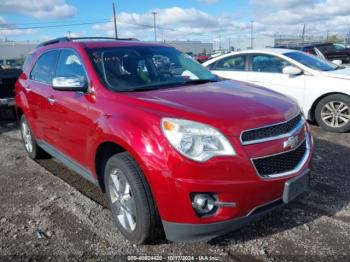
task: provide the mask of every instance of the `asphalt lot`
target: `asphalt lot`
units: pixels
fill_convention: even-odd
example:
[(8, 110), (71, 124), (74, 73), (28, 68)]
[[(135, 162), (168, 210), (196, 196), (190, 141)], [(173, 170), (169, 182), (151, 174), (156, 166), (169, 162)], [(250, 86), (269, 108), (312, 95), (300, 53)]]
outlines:
[(211, 255), (222, 261), (350, 261), (350, 134), (336, 134), (328, 133), (316, 127), (312, 127), (316, 148), (311, 191), (290, 204), (269, 214), (261, 220), (229, 234), (211, 241), (191, 244), (169, 242), (163, 239), (151, 245), (135, 246), (126, 241), (113, 227), (110, 213), (106, 206), (104, 195), (95, 187), (64, 167), (54, 159), (43, 160), (35, 162), (27, 157), (21, 143), (17, 124), (9, 117), (3, 115), (0, 124), (0, 260), (37, 261), (47, 260), (58, 261), (65, 260), (69, 261), (82, 260), (86, 261), (127, 260), (126, 255), (162, 255), (164, 259), (169, 255), (183, 255), (187, 256), (200, 255)]

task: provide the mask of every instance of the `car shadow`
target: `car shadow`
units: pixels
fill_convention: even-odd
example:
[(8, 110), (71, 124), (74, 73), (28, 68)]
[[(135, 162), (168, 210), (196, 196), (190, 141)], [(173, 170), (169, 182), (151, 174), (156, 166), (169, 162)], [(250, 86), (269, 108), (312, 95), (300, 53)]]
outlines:
[[(349, 177), (350, 163), (347, 158), (350, 154), (350, 148), (345, 146), (336, 144), (322, 139), (315, 139), (315, 152), (312, 173), (311, 190), (291, 203), (281, 208), (274, 211), (255, 222), (247, 225), (238, 230), (212, 240), (208, 242), (212, 246), (227, 246), (231, 244), (238, 244), (246, 242), (250, 240), (262, 238), (297, 227), (305, 225), (306, 230), (310, 231), (310, 226), (306, 226), (316, 219), (325, 216), (340, 221), (350, 223), (349, 218), (340, 216), (339, 211), (344, 210), (346, 206), (350, 203), (350, 175)], [(348, 139), (348, 134), (339, 134), (339, 136), (347, 136)], [(338, 136), (330, 133), (333, 137)]]
[(109, 208), (104, 194), (100, 189), (100, 188), (83, 178), (73, 171), (67, 168), (62, 164), (58, 161), (52, 158), (36, 160), (36, 162), (47, 170), (55, 176), (66, 182), (84, 195), (106, 208)]

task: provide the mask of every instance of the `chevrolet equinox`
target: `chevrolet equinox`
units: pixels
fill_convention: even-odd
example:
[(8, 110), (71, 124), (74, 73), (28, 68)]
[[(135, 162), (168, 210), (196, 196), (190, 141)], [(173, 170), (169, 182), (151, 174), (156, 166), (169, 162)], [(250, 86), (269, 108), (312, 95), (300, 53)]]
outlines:
[(152, 242), (164, 232), (167, 239), (174, 241), (194, 241), (207, 240), (234, 230), (291, 201), (309, 188), (313, 142), (308, 125), (297, 104), (285, 96), (248, 83), (221, 80), (191, 58), (172, 47), (159, 43), (147, 43), (129, 39), (60, 38), (41, 44), (27, 56), (23, 71), (16, 84), (16, 108), (25, 150), (32, 160), (51, 155), (69, 168), (101, 188), (107, 197), (116, 227), (129, 240), (135, 243)]

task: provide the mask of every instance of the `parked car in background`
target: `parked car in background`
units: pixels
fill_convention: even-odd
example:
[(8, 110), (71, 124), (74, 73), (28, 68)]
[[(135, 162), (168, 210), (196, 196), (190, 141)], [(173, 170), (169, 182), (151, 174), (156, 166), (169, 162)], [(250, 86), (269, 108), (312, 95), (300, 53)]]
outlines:
[(19, 69), (12, 68), (2, 69), (1, 67), (0, 72), (0, 107), (2, 108), (6, 108), (13, 107), (15, 104), (15, 84), (22, 71)]
[(337, 65), (309, 54), (295, 50), (283, 49), (267, 49), (265, 50), (250, 50), (228, 54), (211, 60), (203, 64), (215, 74), (223, 78), (244, 81), (263, 86), (270, 89), (289, 96), (297, 101), (301, 107), (306, 117), (311, 121), (315, 121), (324, 129), (334, 132), (346, 132), (350, 130), (350, 68)]
[(306, 46), (301, 49), (303, 51), (307, 53), (319, 56), (318, 51), (328, 60), (332, 61), (333, 60), (340, 60), (344, 62), (350, 62), (350, 48), (349, 48), (342, 44), (334, 43), (326, 43), (322, 44), (318, 44)]
[(31, 159), (42, 157), (45, 151), (82, 176), (100, 187), (106, 194), (116, 226), (128, 240), (138, 243), (149, 242), (158, 237), (163, 228), (168, 239), (175, 241), (193, 241), (206, 240), (236, 229), (278, 207), (290, 202), (308, 189), (313, 145), (309, 127), (296, 103), (284, 95), (253, 85), (241, 82), (221, 81), (208, 70), (174, 48), (163, 44), (121, 40), (98, 40), (63, 38), (44, 43), (31, 54), (32, 59), (26, 66), (16, 85), (16, 104), (24, 147)]
[(198, 54), (196, 58), (199, 63), (203, 63), (208, 60), (210, 56), (209, 54), (201, 53), (199, 54)]

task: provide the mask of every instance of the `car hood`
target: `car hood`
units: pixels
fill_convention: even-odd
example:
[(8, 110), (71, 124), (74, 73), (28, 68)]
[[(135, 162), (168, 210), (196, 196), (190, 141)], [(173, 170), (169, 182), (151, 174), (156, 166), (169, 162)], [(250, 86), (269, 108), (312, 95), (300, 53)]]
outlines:
[(350, 67), (346, 66), (344, 67), (346, 68), (336, 70), (334, 71), (324, 71), (320, 73), (324, 76), (335, 78), (344, 79), (350, 80)]
[(148, 105), (142, 105), (148, 109), (152, 108), (164, 117), (172, 117), (181, 118), (198, 121), (212, 125), (229, 135), (238, 135), (244, 130), (273, 124), (285, 121), (300, 113), (299, 107), (291, 100), (285, 96), (258, 86), (236, 81), (221, 81), (219, 82), (211, 83), (159, 90), (131, 93), (128, 95)]

